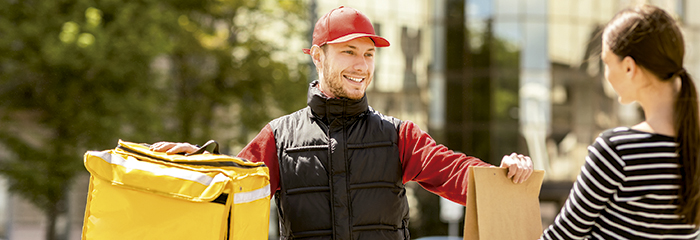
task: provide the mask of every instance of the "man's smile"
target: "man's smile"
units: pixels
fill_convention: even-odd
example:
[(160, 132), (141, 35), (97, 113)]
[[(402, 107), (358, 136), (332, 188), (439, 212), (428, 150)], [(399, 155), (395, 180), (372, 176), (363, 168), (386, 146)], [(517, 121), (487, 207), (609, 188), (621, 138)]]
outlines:
[(365, 79), (363, 78), (358, 78), (352, 77), (345, 75), (343, 75), (345, 78), (358, 83), (362, 82)]

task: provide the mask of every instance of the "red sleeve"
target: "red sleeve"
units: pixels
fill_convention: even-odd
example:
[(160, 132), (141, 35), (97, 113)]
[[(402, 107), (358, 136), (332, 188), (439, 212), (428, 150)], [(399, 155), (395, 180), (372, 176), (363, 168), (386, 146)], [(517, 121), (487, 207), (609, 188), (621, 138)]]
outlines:
[(427, 190), (457, 203), (464, 205), (466, 204), (468, 180), (468, 166), (492, 166), (480, 159), (451, 151), (446, 146), (437, 144), (427, 133), (423, 131), (414, 123), (406, 120), (401, 126), (399, 132), (399, 148), (403, 171), (403, 182), (415, 181)]
[(255, 162), (264, 162), (267, 167), (268, 167), (270, 176), (270, 181), (271, 197), (279, 188), (279, 172), (276, 142), (270, 125), (268, 123), (261, 131), (237, 156), (237, 157), (246, 159)]

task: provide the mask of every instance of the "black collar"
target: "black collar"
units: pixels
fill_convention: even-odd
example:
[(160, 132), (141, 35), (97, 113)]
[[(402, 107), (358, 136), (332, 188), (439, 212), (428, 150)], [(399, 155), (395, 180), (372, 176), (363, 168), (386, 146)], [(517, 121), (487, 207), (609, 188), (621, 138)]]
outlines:
[(358, 116), (369, 110), (366, 93), (361, 99), (356, 100), (344, 98), (328, 98), (318, 87), (319, 81), (316, 80), (311, 82), (309, 88), (307, 96), (307, 104), (311, 109), (315, 116), (317, 116), (323, 120), (327, 120), (330, 122), (336, 118), (349, 118)]

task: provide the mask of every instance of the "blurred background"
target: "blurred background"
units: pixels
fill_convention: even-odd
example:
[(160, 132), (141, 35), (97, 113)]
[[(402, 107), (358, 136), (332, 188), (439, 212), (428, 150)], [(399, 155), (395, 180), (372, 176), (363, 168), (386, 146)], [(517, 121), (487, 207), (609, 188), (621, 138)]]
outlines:
[[(370, 105), (385, 114), (413, 121), (447, 147), (498, 165), (502, 156), (515, 152), (529, 154), (535, 162), (535, 168), (547, 171), (540, 195), (543, 225), (548, 225), (563, 203), (586, 155), (586, 148), (602, 130), (643, 120), (638, 105), (620, 105), (614, 92), (604, 79), (600, 53), (600, 30), (618, 10), (641, 3), (656, 4), (671, 13), (682, 27), (686, 46), (685, 68), (696, 77), (700, 64), (700, 16), (690, 11), (700, 9), (700, 1), (681, 0), (255, 0), (0, 0), (0, 239), (80, 239), (89, 175), (81, 163), (85, 151), (115, 148), (118, 139), (136, 142), (183, 141), (201, 144), (212, 138), (223, 144), (223, 152), (234, 155), (270, 120), (305, 106), (307, 84), (316, 78), (313, 63), (300, 49), (310, 46), (312, 26), (319, 17), (342, 4), (363, 11), (374, 23), (376, 32), (390, 41), (392, 46), (378, 49), (374, 82), (367, 91)], [(427, 192), (415, 183), (408, 183), (412, 236), (461, 235), (464, 209)], [(276, 214), (272, 205), (269, 239), (277, 239)]]

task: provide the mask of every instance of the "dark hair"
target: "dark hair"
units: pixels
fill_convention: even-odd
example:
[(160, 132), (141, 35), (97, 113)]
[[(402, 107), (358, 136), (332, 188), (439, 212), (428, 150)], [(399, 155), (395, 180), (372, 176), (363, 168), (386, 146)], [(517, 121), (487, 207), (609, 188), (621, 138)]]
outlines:
[(613, 53), (622, 58), (629, 56), (641, 67), (649, 71), (663, 81), (675, 81), (678, 76), (681, 80), (681, 88), (675, 100), (674, 107), (674, 126), (676, 134), (676, 139), (679, 144), (678, 151), (681, 164), (681, 175), (683, 183), (679, 192), (679, 207), (676, 213), (683, 217), (686, 223), (700, 225), (700, 163), (699, 159), (700, 127), (698, 117), (698, 103), (696, 88), (690, 76), (683, 67), (683, 60), (685, 52), (683, 37), (673, 18), (663, 10), (657, 7), (649, 5), (642, 5), (637, 7), (624, 10), (615, 15), (606, 27), (603, 33), (603, 39)]

